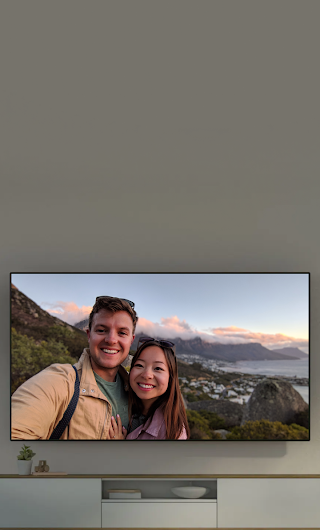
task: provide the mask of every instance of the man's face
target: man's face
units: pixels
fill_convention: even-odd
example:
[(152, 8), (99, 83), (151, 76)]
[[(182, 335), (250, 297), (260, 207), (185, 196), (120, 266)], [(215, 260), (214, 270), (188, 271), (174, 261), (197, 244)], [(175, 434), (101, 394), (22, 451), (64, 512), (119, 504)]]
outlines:
[(94, 315), (92, 323), (91, 330), (87, 330), (88, 341), (90, 350), (92, 367), (95, 372), (102, 376), (110, 370), (113, 372), (125, 359), (129, 353), (131, 345), (134, 339), (133, 330), (133, 323), (129, 314), (125, 311), (119, 311), (114, 313), (108, 310), (103, 309)]

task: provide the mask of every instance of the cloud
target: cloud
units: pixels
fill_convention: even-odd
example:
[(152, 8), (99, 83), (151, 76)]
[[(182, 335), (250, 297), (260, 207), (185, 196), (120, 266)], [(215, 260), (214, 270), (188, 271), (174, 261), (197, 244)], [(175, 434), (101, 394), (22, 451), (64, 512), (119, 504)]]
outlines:
[(79, 307), (72, 301), (68, 302), (59, 301), (49, 304), (43, 303), (42, 306), (51, 314), (68, 323), (72, 325), (78, 322), (87, 318), (92, 310), (92, 306), (85, 306)]
[(258, 342), (268, 349), (277, 349), (287, 347), (296, 347), (307, 353), (309, 344), (308, 340), (304, 339), (291, 337), (280, 333), (270, 334), (259, 332), (253, 332), (249, 330), (235, 326), (211, 328), (205, 331), (194, 328), (184, 320), (180, 320), (177, 316), (172, 316), (167, 318), (161, 318), (160, 323), (156, 323), (141, 317), (139, 319), (137, 326), (137, 333), (143, 333), (151, 337), (166, 338), (174, 338), (179, 337), (184, 340), (192, 339), (196, 336), (207, 342), (216, 342), (224, 344), (233, 344), (254, 343)]
[[(309, 344), (308, 340), (287, 336), (281, 333), (269, 334), (261, 332), (253, 332), (249, 330), (235, 326), (219, 327), (206, 330), (199, 330), (193, 327), (185, 320), (180, 320), (176, 314), (169, 317), (161, 317), (160, 323), (151, 321), (143, 317), (139, 317), (136, 333), (143, 333), (152, 337), (173, 339), (177, 337), (186, 340), (198, 337), (207, 342), (216, 342), (224, 344), (235, 344), (252, 343), (257, 342), (270, 349), (277, 349), (287, 347), (296, 347), (307, 353)], [(87, 318), (92, 310), (92, 306), (86, 306), (78, 307), (73, 301), (67, 302), (58, 301), (51, 304), (42, 304), (49, 313), (70, 324), (74, 324)]]
[(243, 328), (239, 328), (235, 326), (228, 326), (230, 327), (220, 328), (213, 328), (216, 335), (217, 334), (222, 334), (222, 335), (227, 332), (236, 333), (243, 332), (247, 332), (247, 330)]
[(177, 316), (171, 316), (173, 317), (165, 318), (161, 317), (161, 325), (176, 331), (176, 332), (180, 332), (191, 331), (192, 328), (190, 326), (185, 320), (181, 321)]
[(209, 329), (218, 342), (231, 344), (246, 343), (251, 343), (256, 342), (260, 343), (267, 348), (276, 349), (287, 347), (292, 347), (303, 348), (304, 352), (308, 346), (308, 340), (287, 336), (281, 333), (269, 334), (261, 332), (253, 332), (242, 328), (238, 328), (234, 326), (223, 327)]
[(172, 338), (179, 337), (183, 339), (188, 339), (200, 334), (190, 326), (185, 320), (180, 320), (176, 315), (167, 318), (161, 317), (161, 323), (155, 323), (149, 320), (139, 316), (137, 327), (137, 334), (142, 332), (153, 337), (164, 338)]

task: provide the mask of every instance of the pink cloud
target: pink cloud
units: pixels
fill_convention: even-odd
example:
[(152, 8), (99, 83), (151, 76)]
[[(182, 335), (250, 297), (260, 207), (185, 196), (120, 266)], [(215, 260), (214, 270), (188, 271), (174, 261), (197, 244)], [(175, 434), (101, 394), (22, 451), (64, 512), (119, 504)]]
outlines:
[(280, 333), (270, 334), (259, 332), (253, 332), (249, 330), (235, 326), (212, 328), (206, 331), (199, 330), (193, 327), (184, 320), (179, 320), (178, 316), (173, 316), (166, 318), (161, 318), (161, 323), (155, 323), (140, 316), (137, 327), (137, 333), (144, 333), (152, 337), (165, 338), (172, 338), (179, 337), (185, 340), (191, 339), (198, 336), (203, 340), (209, 342), (216, 342), (226, 344), (236, 344), (257, 342), (270, 349), (277, 349), (287, 347), (297, 347), (308, 353), (309, 342), (305, 339), (291, 337)]
[(137, 334), (142, 332), (146, 334), (154, 337), (165, 338), (171, 338), (180, 337), (184, 339), (188, 339), (193, 337), (197, 334), (195, 330), (184, 320), (180, 320), (177, 316), (173, 316), (165, 318), (161, 318), (161, 323), (155, 323), (149, 320), (139, 316), (137, 327)]
[(171, 316), (173, 317), (165, 318), (161, 317), (161, 325), (176, 331), (179, 332), (191, 331), (192, 328), (190, 326), (186, 321), (186, 320), (181, 321), (177, 316)]
[[(203, 340), (209, 342), (217, 342), (225, 344), (229, 344), (250, 343), (257, 342), (270, 349), (277, 349), (287, 347), (297, 347), (308, 353), (309, 340), (287, 336), (281, 333), (269, 334), (261, 332), (253, 332), (249, 330), (235, 326), (211, 328), (205, 331), (194, 328), (185, 320), (180, 320), (177, 314), (169, 317), (161, 317), (160, 323), (151, 321), (143, 317), (139, 317), (136, 333), (143, 333), (151, 337), (166, 338), (174, 338), (179, 337), (184, 340), (191, 339), (198, 336)], [(89, 317), (92, 307), (86, 306), (78, 307), (73, 301), (67, 302), (58, 301), (52, 304), (43, 304), (49, 307), (48, 312), (53, 315), (70, 324), (74, 324)]]
[(68, 323), (72, 325), (78, 322), (87, 318), (92, 310), (92, 306), (85, 306), (79, 307), (73, 302), (66, 302), (58, 301), (51, 304), (44, 304), (50, 307), (46, 310), (51, 314)]
[(214, 333), (217, 335), (222, 334), (220, 335), (224, 335), (226, 332), (237, 333), (241, 332), (245, 332), (249, 331), (242, 328), (239, 328), (235, 326), (228, 326), (230, 327), (220, 328), (214, 328)]
[(210, 330), (213, 336), (215, 336), (218, 342), (233, 344), (240, 343), (246, 343), (259, 342), (264, 346), (271, 349), (275, 349), (287, 347), (299, 347), (304, 349), (308, 347), (308, 340), (300, 338), (291, 337), (280, 333), (270, 334), (259, 332), (254, 332), (233, 326), (223, 328), (213, 328)]

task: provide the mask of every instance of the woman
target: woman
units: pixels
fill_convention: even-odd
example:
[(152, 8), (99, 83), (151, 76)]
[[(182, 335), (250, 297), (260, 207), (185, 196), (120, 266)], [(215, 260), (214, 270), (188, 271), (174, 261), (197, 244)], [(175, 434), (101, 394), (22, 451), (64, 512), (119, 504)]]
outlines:
[(129, 396), (129, 414), (130, 420), (128, 432), (121, 426), (121, 421), (113, 419), (109, 434), (111, 439), (121, 439), (134, 440), (138, 439), (169, 440), (187, 439), (190, 435), (185, 409), (179, 385), (177, 363), (174, 344), (170, 341), (158, 340), (148, 337), (142, 337), (139, 341), (137, 350), (132, 360), (129, 379), (130, 383)]

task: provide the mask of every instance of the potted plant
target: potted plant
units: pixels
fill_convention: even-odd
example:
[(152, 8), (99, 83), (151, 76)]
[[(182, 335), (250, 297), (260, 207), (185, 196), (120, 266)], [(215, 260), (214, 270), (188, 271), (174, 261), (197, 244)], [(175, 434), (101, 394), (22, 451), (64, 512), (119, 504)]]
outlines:
[(35, 454), (30, 448), (30, 446), (28, 446), (24, 445), (20, 451), (19, 455), (17, 456), (18, 462), (18, 474), (21, 475), (30, 475), (31, 473), (32, 463), (32, 459)]

